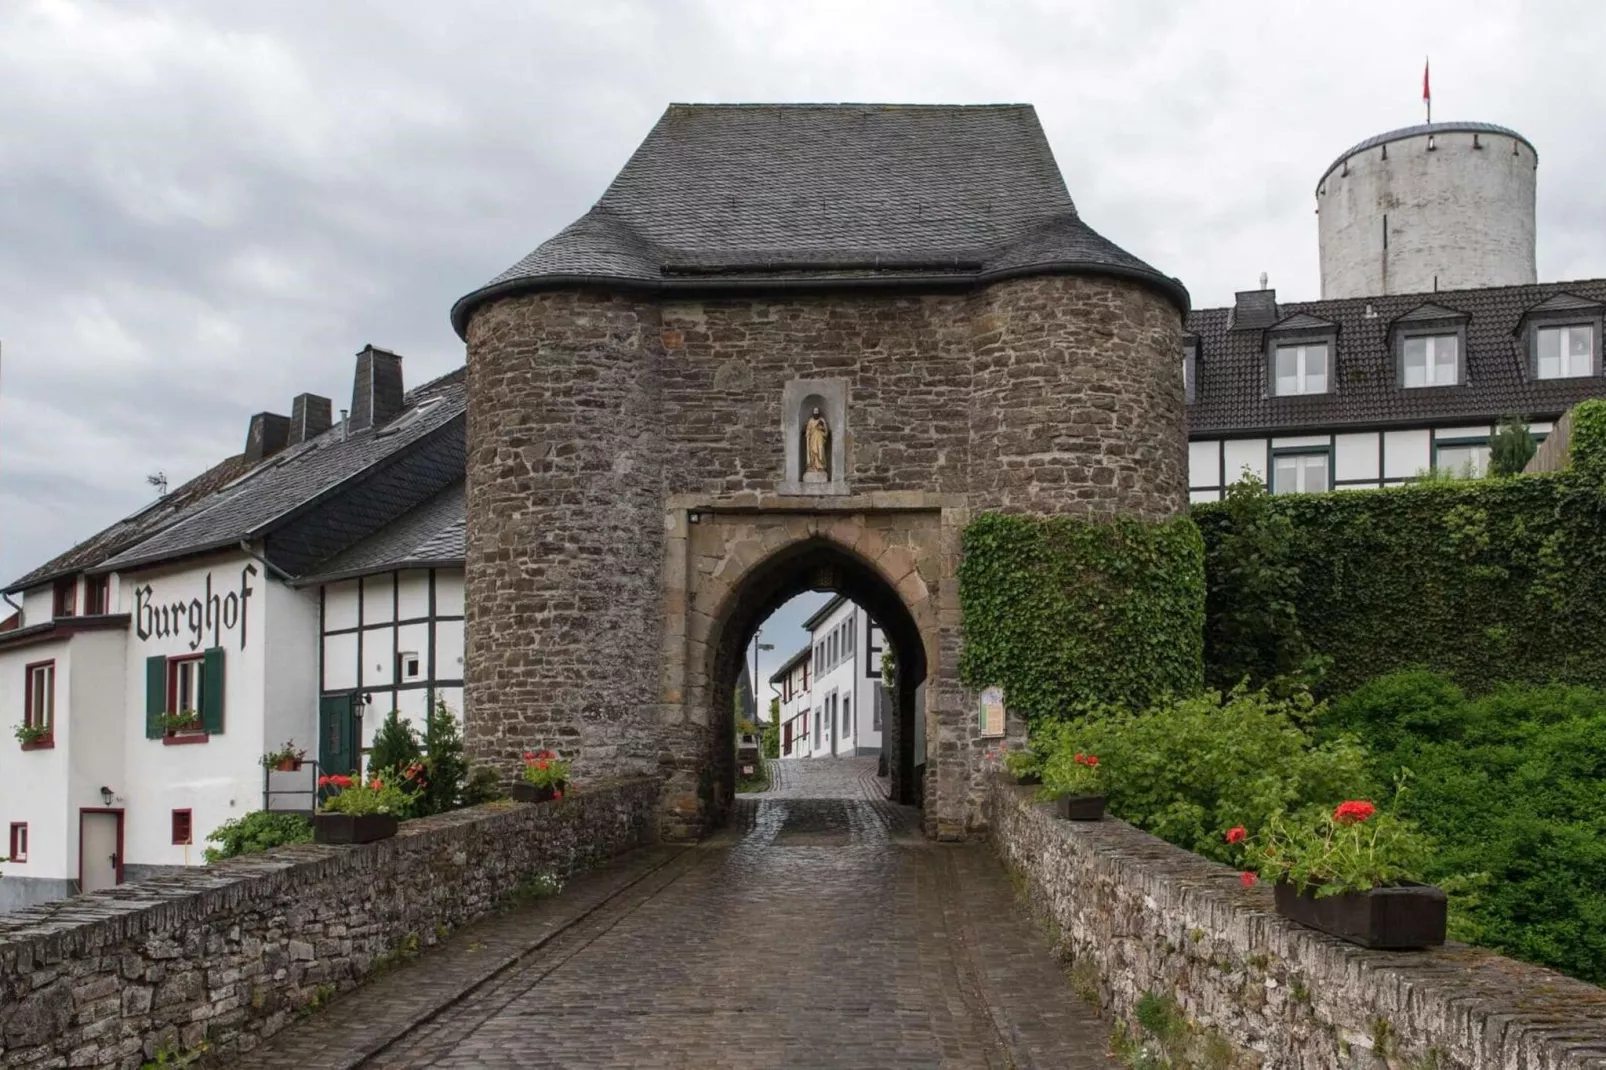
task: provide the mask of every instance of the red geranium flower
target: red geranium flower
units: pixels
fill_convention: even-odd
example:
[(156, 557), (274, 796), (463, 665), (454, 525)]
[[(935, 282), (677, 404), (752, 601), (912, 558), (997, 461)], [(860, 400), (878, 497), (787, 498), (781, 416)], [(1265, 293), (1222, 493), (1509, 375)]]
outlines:
[(1240, 876), (1240, 884), (1246, 889), (1251, 887), (1258, 882), (1258, 877), (1253, 873), (1245, 871)]
[(1372, 803), (1362, 800), (1349, 800), (1338, 805), (1334, 812), (1334, 821), (1343, 824), (1352, 824), (1366, 821), (1375, 813), (1376, 809)]
[(1226, 841), (1230, 844), (1235, 844), (1243, 842), (1246, 838), (1247, 834), (1246, 829), (1243, 825), (1238, 825), (1229, 830), (1226, 834)]
[(331, 786), (341, 788), (350, 788), (353, 784), (353, 778), (347, 775), (336, 774), (323, 776), (319, 778), (318, 784), (319, 788)]
[(538, 760), (535, 764), (537, 769), (542, 770), (547, 770), (549, 767), (549, 763), (545, 760)]
[(563, 799), (563, 792), (560, 790), (554, 790), (554, 799)]
[(1099, 763), (1098, 758), (1094, 755), (1088, 755), (1086, 764), (1091, 767), (1096, 767)]
[(534, 762), (534, 753), (527, 751), (522, 753), (522, 760), (527, 764)]

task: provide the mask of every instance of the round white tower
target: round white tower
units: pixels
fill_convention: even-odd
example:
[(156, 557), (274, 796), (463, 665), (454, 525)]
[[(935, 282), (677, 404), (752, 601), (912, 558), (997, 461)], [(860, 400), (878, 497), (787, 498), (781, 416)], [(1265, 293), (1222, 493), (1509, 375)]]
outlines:
[(1478, 123), (1432, 123), (1400, 129), (1365, 140), (1339, 156), (1323, 175), (1317, 187), (1322, 298), (1329, 299), (1530, 283), (1536, 282), (1535, 239), (1536, 150), (1521, 134), (1503, 127)]

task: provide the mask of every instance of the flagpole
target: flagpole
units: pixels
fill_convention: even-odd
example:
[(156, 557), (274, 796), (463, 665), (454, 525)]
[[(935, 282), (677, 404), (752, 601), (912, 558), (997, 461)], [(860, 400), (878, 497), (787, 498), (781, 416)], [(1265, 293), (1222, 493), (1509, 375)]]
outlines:
[(1431, 97), (1429, 77), (1430, 64), (1428, 58), (1425, 57), (1424, 68), (1423, 97), (1426, 109), (1426, 120), (1428, 125), (1431, 125)]

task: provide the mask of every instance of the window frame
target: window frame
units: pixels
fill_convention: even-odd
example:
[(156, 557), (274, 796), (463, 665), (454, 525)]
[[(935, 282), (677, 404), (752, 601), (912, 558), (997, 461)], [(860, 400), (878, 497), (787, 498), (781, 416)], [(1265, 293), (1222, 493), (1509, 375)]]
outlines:
[[(1337, 332), (1329, 329), (1279, 332), (1268, 332), (1265, 356), (1266, 390), (1268, 398), (1287, 398), (1320, 397), (1336, 393), (1337, 373)], [(1306, 391), (1283, 394), (1278, 390), (1277, 357), (1279, 349), (1292, 347), (1307, 348), (1317, 345), (1325, 346), (1326, 352), (1326, 385), (1323, 391)]]
[[(1570, 315), (1554, 314), (1536, 314), (1531, 317), (1526, 333), (1528, 347), (1527, 370), (1530, 380), (1536, 382), (1562, 382), (1598, 377), (1601, 373), (1602, 316), (1598, 313), (1586, 315), (1575, 314)], [(1539, 374), (1539, 355), (1538, 338), (1541, 331), (1574, 329), (1587, 328), (1591, 333), (1591, 349), (1588, 369), (1582, 375), (1543, 376)]]
[[(179, 846), (193, 846), (193, 813), (192, 808), (175, 808), (171, 811), (170, 820), (170, 828), (172, 845)], [(180, 839), (179, 834), (181, 814), (185, 833), (185, 838)]]
[(195, 669), (193, 690), (195, 702), (192, 708), (196, 715), (194, 722), (195, 729), (186, 731), (201, 731), (200, 726), (203, 722), (204, 713), (202, 706), (204, 699), (204, 652), (190, 655), (170, 656), (167, 660), (167, 713), (172, 714), (182, 713), (183, 707), (178, 702), (179, 680), (180, 674), (188, 665), (194, 665)]
[[(24, 715), (23, 724), (30, 727), (42, 724), (46, 729), (45, 735), (34, 741), (22, 744), (22, 750), (47, 749), (54, 746), (54, 709), (56, 674), (56, 667), (54, 658), (24, 664)], [(42, 722), (34, 701), (34, 681), (35, 673), (49, 672), (49, 682), (45, 697), (49, 707)]]
[[(29, 827), (27, 822), (15, 822), (10, 822), (9, 831), (7, 860), (13, 864), (27, 864), (30, 846), (29, 842)], [(20, 854), (17, 848), (20, 841), (21, 847)]]
[(77, 576), (55, 580), (52, 590), (52, 618), (77, 617)]
[[(1440, 461), (1440, 451), (1444, 448), (1456, 449), (1482, 446), (1487, 452), (1490, 442), (1490, 436), (1478, 436), (1447, 438), (1442, 439), (1434, 435), (1432, 441), (1431, 470), (1436, 474), (1443, 470)], [(1484, 478), (1488, 471), (1488, 460), (1486, 456), (1483, 469), (1475, 478)]]
[(1197, 396), (1198, 358), (1199, 347), (1197, 341), (1184, 341), (1183, 352), (1183, 376), (1185, 405), (1195, 404)]
[[(1396, 330), (1395, 347), (1396, 381), (1400, 389), (1413, 391), (1464, 386), (1467, 382), (1467, 348), (1465, 323), (1434, 322)], [(1456, 348), (1455, 378), (1450, 383), (1425, 383), (1418, 386), (1408, 385), (1405, 380), (1405, 350), (1409, 340), (1437, 338), (1454, 336)]]
[[(1335, 466), (1334, 449), (1330, 446), (1292, 446), (1290, 447), (1271, 447), (1268, 462), (1269, 490), (1273, 495), (1285, 494), (1324, 493), (1334, 490)], [(1322, 491), (1308, 491), (1303, 489), (1284, 491), (1277, 490), (1277, 462), (1281, 457), (1320, 456), (1326, 458), (1326, 484)]]
[(84, 581), (84, 616), (105, 615), (111, 613), (110, 586), (110, 577), (108, 573), (96, 576), (85, 576)]

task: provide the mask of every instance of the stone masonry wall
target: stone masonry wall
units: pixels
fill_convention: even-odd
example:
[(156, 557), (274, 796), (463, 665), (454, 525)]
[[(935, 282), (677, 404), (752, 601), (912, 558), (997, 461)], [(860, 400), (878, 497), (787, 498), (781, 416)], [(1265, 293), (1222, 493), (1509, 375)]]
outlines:
[(1061, 821), (1031, 802), (1031, 792), (995, 776), (989, 798), (993, 844), (1007, 867), (1022, 876), (1031, 907), (1052, 919), (1078, 985), (1095, 987), (1102, 1006), (1128, 1022), (1143, 992), (1173, 996), (1195, 1026), (1215, 1031), (1239, 1052), (1240, 1064), (1287, 1070), (1575, 1070), (1606, 1068), (1606, 990), (1461, 944), (1420, 952), (1371, 952), (1277, 917), (1267, 887), (1241, 888), (1237, 872), (1165, 843), (1118, 820), (1089, 823)]
[(192, 1052), (204, 1040), (216, 1054), (247, 1050), (294, 1020), (297, 1011), (351, 986), (408, 943), (433, 944), (445, 932), (496, 910), (514, 888), (542, 873), (560, 877), (652, 840), (658, 784), (645, 778), (577, 790), (561, 801), (537, 805), (496, 804), (406, 823), (396, 838), (354, 848), (303, 844), (0, 916), (0, 1067), (70, 1067), (94, 1070), (134, 1070), (168, 1043)]
[[(718, 697), (692, 686), (705, 661), (693, 646), (729, 623), (698, 614), (699, 573), (674, 542), (702, 514), (740, 511), (771, 531), (798, 517), (909, 527), (917, 513), (941, 513), (941, 555), (956, 557), (962, 520), (982, 508), (1164, 519), (1186, 508), (1186, 454), (1178, 308), (1130, 280), (1066, 275), (1011, 280), (967, 293), (840, 292), (691, 298), (552, 292), (499, 299), (477, 309), (467, 329), (469, 374), (466, 725), (472, 755), (512, 770), (520, 751), (545, 744), (575, 756), (581, 777), (659, 773), (671, 787), (670, 808), (689, 798), (690, 775), (685, 758), (729, 745), (722, 737), (689, 751), (686, 733), (722, 731), (723, 712), (687, 708)], [(922, 633), (933, 672), (927, 682), (928, 802), (948, 836), (981, 828), (982, 754), (990, 742), (975, 737), (975, 698), (957, 680), (960, 633), (956, 601), (940, 630)], [(786, 498), (783, 396), (788, 381), (838, 379), (847, 387), (845, 495)], [(713, 560), (735, 559), (735, 545), (698, 551)], [(789, 546), (765, 542), (765, 554), (785, 554)], [(931, 597), (947, 599), (940, 576)]]

